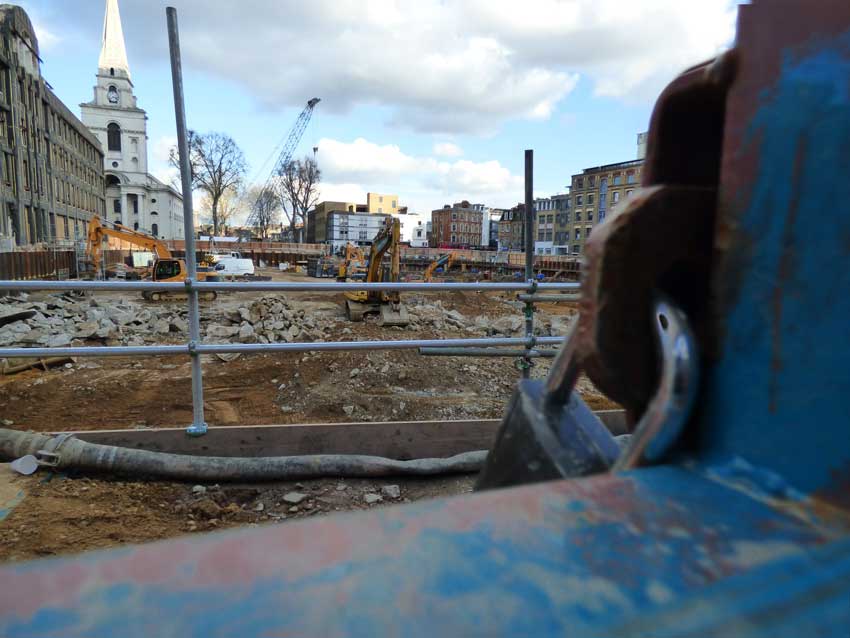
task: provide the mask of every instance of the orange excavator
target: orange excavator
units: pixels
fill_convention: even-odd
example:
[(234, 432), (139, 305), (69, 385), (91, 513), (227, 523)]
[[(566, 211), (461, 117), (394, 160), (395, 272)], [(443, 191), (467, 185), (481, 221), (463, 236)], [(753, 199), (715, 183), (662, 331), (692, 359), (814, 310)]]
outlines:
[(348, 243), (346, 248), (344, 261), (340, 264), (337, 276), (337, 280), (343, 282), (349, 279), (364, 279), (367, 274), (366, 259), (362, 250), (354, 244)]
[(439, 257), (428, 266), (424, 274), (424, 281), (428, 282), (432, 281), (434, 273), (438, 268), (443, 267), (444, 272), (448, 272), (455, 260), (455, 253), (449, 253)]
[[(174, 258), (165, 243), (150, 235), (131, 229), (120, 224), (105, 224), (98, 216), (94, 216), (89, 222), (86, 264), (90, 275), (95, 276), (100, 272), (103, 255), (103, 244), (110, 237), (130, 244), (155, 254), (155, 261), (150, 269), (141, 269), (140, 273), (157, 282), (184, 282), (188, 273), (184, 259)], [(142, 295), (145, 300), (154, 301), (185, 298), (186, 292), (145, 290)], [(199, 281), (212, 281), (217, 279), (213, 273), (199, 266), (197, 277)], [(217, 296), (215, 291), (199, 292), (199, 299), (205, 301), (213, 301)]]

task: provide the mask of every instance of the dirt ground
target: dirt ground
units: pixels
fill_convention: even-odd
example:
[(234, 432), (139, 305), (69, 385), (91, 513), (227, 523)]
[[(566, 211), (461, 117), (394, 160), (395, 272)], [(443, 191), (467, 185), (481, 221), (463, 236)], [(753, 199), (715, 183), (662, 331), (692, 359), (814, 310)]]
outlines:
[[(306, 481), (299, 484), (198, 486), (160, 482), (144, 483), (103, 478), (36, 475), (32, 477), (6, 477), (26, 495), (3, 519), (3, 505), (0, 501), (0, 560), (18, 560), (152, 540), (237, 525), (275, 523), (342, 510), (360, 509), (471, 491), (473, 477), (380, 481), (332, 480)], [(203, 359), (206, 420), (212, 425), (234, 425), (482, 418), (500, 418), (520, 374), (512, 358), (423, 357), (414, 350), (329, 352), (244, 355), (228, 363), (207, 355)], [(5, 427), (43, 432), (98, 429), (180, 427), (191, 423), (190, 365), (186, 357), (158, 357), (79, 359), (75, 363), (46, 371), (32, 370), (0, 378), (0, 419)], [(289, 293), (282, 295), (292, 307), (325, 321), (327, 336), (334, 340), (402, 339), (481, 336), (456, 327), (408, 329), (378, 327), (375, 323), (347, 323), (341, 294)], [(501, 318), (519, 314), (510, 294), (453, 292), (404, 296), (407, 304), (440, 301), (444, 309), (471, 317)], [(225, 295), (203, 308), (202, 313), (233, 310), (251, 301), (251, 295)], [(618, 408), (583, 378), (578, 389), (593, 409)], [(546, 304), (538, 310), (547, 317), (569, 317), (577, 312), (572, 303)], [(399, 485), (400, 494), (368, 505), (364, 499), (388, 485)], [(537, 359), (531, 375), (545, 377), (550, 360)], [(283, 496), (294, 491), (308, 495), (297, 505), (283, 501)], [(170, 342), (165, 338), (151, 336), (150, 342)]]

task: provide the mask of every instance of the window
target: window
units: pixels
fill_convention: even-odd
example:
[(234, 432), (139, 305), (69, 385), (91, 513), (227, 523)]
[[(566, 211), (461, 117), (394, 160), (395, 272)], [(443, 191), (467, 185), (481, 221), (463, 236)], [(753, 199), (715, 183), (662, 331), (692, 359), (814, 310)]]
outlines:
[(593, 222), (593, 211), (587, 211), (587, 221)]
[(582, 221), (582, 212), (580, 211), (576, 211), (575, 216), (575, 221)]
[(134, 231), (138, 231), (139, 227), (139, 223), (137, 222), (136, 221), (133, 225), (133, 227)]
[(392, 203), (392, 208), (395, 209), (397, 208), (397, 200), (393, 200)]
[(457, 229), (457, 224), (451, 224), (451, 231), (455, 232)]
[(583, 178), (576, 178), (576, 188), (583, 188)]
[(633, 171), (631, 171), (627, 173), (627, 183), (629, 184), (633, 184), (636, 182), (635, 175)]
[(577, 228), (576, 228), (574, 232), (574, 239), (576, 240), (580, 240), (581, 238), (581, 229)]
[(577, 206), (579, 206), (583, 205), (583, 196), (581, 195), (577, 195), (576, 198), (575, 202)]
[(572, 247), (572, 253), (575, 254), (579, 254), (580, 252), (580, 245), (576, 244), (575, 243)]
[(588, 179), (588, 187), (593, 187), (595, 182), (595, 177), (591, 176), (589, 176)]
[(613, 185), (617, 186), (622, 184), (622, 178), (621, 174), (617, 173), (613, 175)]
[(544, 241), (544, 238), (545, 234), (543, 230), (539, 230), (537, 240), (540, 241)]
[(151, 211), (150, 215), (157, 215), (158, 217), (158, 212), (156, 211)]
[(121, 151), (121, 130), (119, 125), (113, 122), (108, 125), (107, 130), (108, 151)]
[(382, 203), (383, 203), (383, 196), (379, 196), (379, 202)]
[(158, 224), (154, 223), (151, 226), (151, 232), (153, 236), (157, 237), (158, 235)]
[(378, 209), (378, 213), (383, 213), (383, 211), (382, 207), (379, 207)]
[(550, 224), (554, 222), (554, 215), (551, 215), (551, 214), (547, 216), (547, 223), (551, 223)]
[(631, 190), (627, 190), (625, 194), (626, 198), (630, 197), (632, 195), (633, 191), (633, 190), (629, 189)]
[(613, 191), (612, 194), (612, 202), (615, 203), (619, 202), (620, 198), (620, 192), (618, 191)]
[(544, 241), (552, 241), (553, 237), (553, 234), (551, 230), (549, 230), (545, 232), (545, 236)]
[(455, 221), (457, 220), (457, 213), (452, 213), (452, 220)]
[(121, 214), (121, 203), (120, 199), (115, 199), (113, 202), (113, 212), (117, 214)]
[(588, 194), (587, 199), (587, 203), (588, 205), (592, 205), (594, 202), (594, 194)]

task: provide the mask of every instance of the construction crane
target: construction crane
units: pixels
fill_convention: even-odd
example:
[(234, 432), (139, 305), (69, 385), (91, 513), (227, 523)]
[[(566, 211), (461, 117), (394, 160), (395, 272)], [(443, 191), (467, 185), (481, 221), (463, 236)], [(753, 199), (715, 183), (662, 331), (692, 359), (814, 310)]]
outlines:
[[(320, 102), (320, 98), (313, 98), (309, 100), (294, 124), (281, 148), (278, 158), (258, 195), (257, 201), (255, 201), (247, 221), (248, 226), (258, 226), (258, 217), (261, 209), (258, 205), (259, 197), (264, 193), (270, 190), (274, 191), (276, 178), (284, 173), (290, 162), (312, 117), (315, 106)], [(318, 149), (314, 146), (314, 155)]]

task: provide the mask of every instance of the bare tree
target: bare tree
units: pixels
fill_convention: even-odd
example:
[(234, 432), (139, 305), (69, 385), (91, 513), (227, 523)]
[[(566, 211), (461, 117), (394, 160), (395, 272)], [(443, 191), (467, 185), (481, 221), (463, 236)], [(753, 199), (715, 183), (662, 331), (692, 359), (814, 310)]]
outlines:
[[(247, 169), (247, 165), (243, 152), (231, 137), (225, 134), (215, 132), (204, 134), (189, 131), (189, 160), (193, 187), (202, 191), (209, 197), (214, 234), (218, 234), (222, 221), (220, 214), (220, 204), (222, 199), (229, 190), (237, 189), (243, 181)], [(171, 165), (179, 168), (179, 152), (177, 148), (171, 148), (169, 159)]]
[(316, 160), (308, 156), (301, 160), (296, 160), (288, 163), (280, 170), (279, 179), (280, 198), (284, 214), (289, 224), (292, 237), (299, 243), (304, 241), (303, 230), (305, 226), (307, 211), (315, 205), (319, 198), (318, 186), (321, 176)]
[(258, 186), (250, 189), (246, 196), (246, 200), (250, 202), (251, 210), (249, 218), (249, 224), (255, 228), (259, 236), (264, 239), (268, 238), (269, 230), (275, 226), (280, 224), (280, 201), (275, 191), (272, 187), (266, 187)]
[[(226, 190), (220, 197), (216, 211), (219, 225), (219, 232), (226, 234), (227, 228), (230, 224), (231, 220), (242, 212), (246, 205), (243, 194), (237, 188), (233, 187)], [(213, 224), (213, 213), (212, 209), (213, 203), (212, 197), (205, 192), (201, 199), (200, 203), (201, 221), (207, 224)]]

